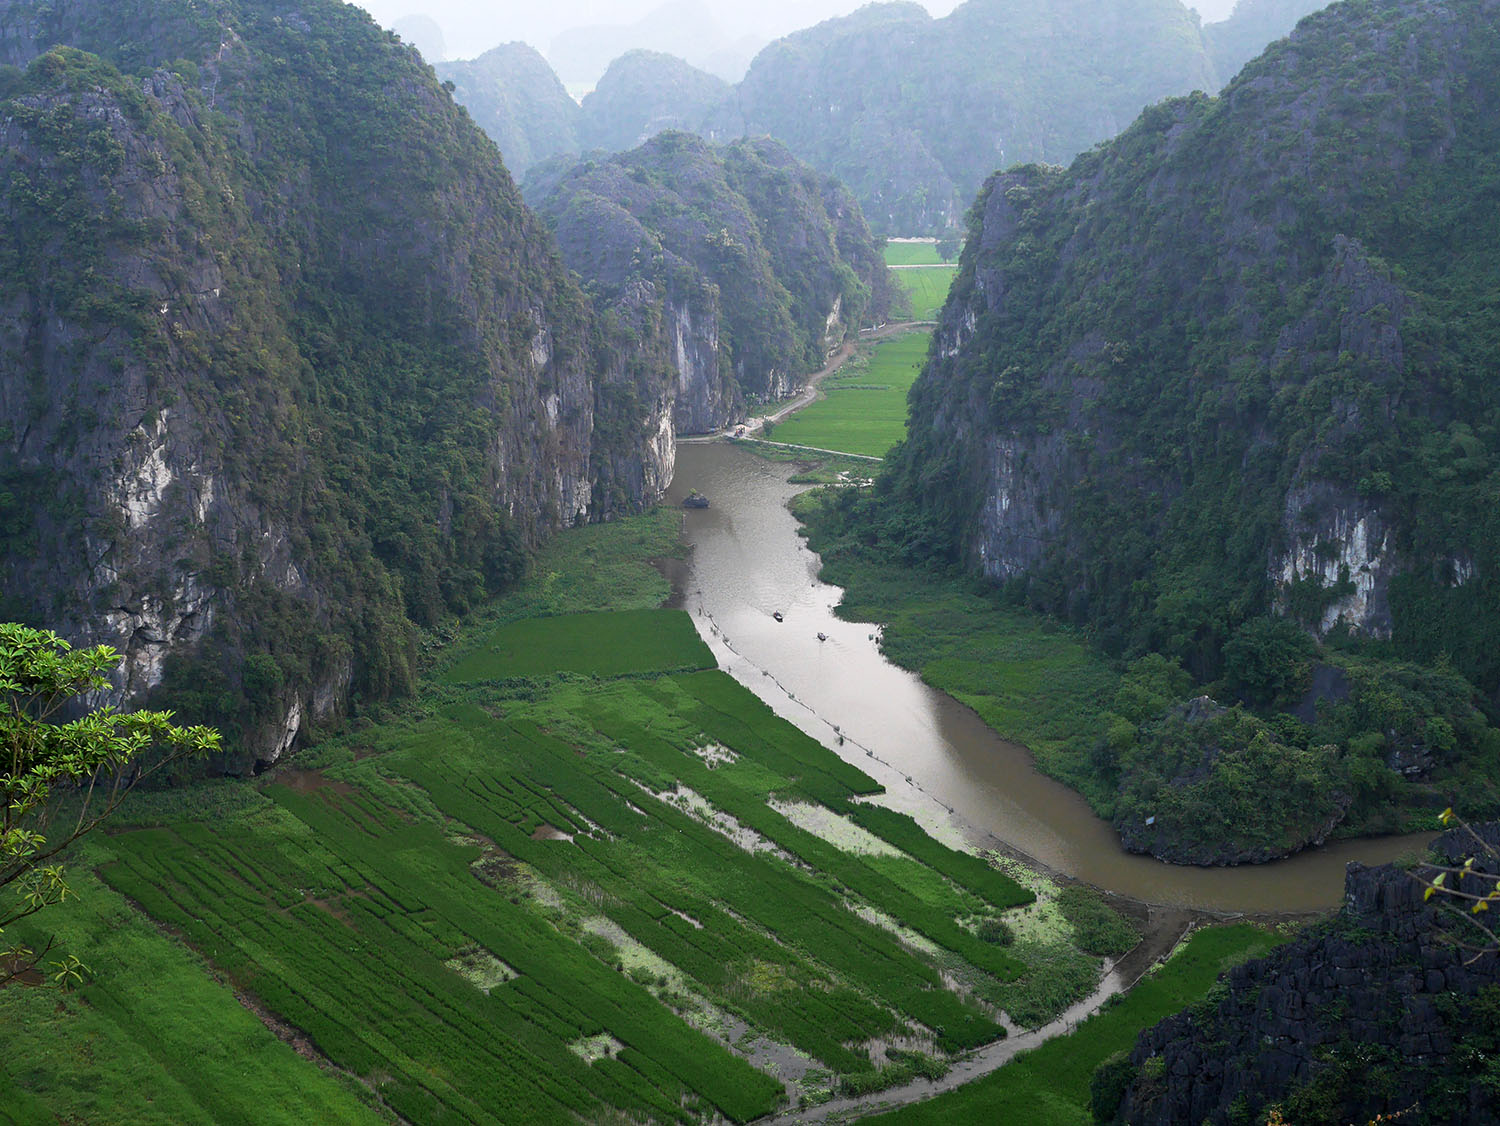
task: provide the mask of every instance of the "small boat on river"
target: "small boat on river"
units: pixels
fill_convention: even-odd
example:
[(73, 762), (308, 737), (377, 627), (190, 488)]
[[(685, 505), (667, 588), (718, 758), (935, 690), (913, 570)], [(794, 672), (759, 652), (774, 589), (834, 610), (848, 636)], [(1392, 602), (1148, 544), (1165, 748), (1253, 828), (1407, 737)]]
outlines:
[(694, 489), (683, 501), (683, 507), (694, 509), (707, 509), (711, 506), (708, 498)]
[(784, 621), (784, 615), (780, 610), (773, 612), (773, 619), (779, 623)]

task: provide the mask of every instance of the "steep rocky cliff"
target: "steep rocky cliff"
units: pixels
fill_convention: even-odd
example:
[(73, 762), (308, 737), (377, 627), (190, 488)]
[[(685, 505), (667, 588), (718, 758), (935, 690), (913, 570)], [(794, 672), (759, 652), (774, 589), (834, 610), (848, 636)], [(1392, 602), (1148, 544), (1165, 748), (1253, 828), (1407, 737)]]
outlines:
[[(1337, 1126), (1392, 1114), (1400, 1122), (1478, 1126), (1500, 1121), (1500, 953), (1478, 955), (1463, 946), (1487, 941), (1481, 932), (1439, 909), (1442, 901), (1424, 902), (1422, 886), (1400, 867), (1368, 868), (1350, 865), (1343, 912), (1272, 955), (1233, 970), (1204, 1004), (1144, 1032), (1129, 1059), (1110, 1065), (1116, 1090), (1125, 1087), (1115, 1121), (1139, 1125), (1262, 1123), (1273, 1105), (1298, 1126)], [(1461, 864), (1477, 849), (1461, 830), (1441, 838), (1434, 850), (1443, 862)], [(1497, 875), (1497, 866), (1482, 854), (1475, 870)], [(1492, 846), (1500, 837), (1493, 826), (1484, 832)]]
[[(1488, 373), (1496, 356), (1494, 247), (1500, 243), (1494, 153), (1500, 150), (1500, 25), (1494, 0), (1378, 3), (1335, 5), (1249, 66), (1219, 99), (1200, 96), (1154, 107), (1123, 137), (1060, 170), (1030, 167), (993, 177), (977, 205), (972, 235), (929, 367), (913, 394), (913, 437), (902, 466), (908, 488), (954, 534), (957, 549), (993, 578), (1021, 583), (1047, 608), (1096, 625), (1111, 646), (1161, 648), (1209, 679), (1224, 639), (1245, 618), (1274, 608), (1315, 630), (1394, 640), (1399, 650), (1425, 661), (1445, 652), (1490, 690), (1500, 686), (1492, 641), (1500, 632), (1492, 504), (1500, 404)], [(926, 483), (939, 476), (952, 485), (935, 494)]]
[[(1342, 3), (1311, 17), (1242, 72), (1218, 99), (1199, 95), (1150, 108), (1128, 132), (1061, 169), (1028, 166), (992, 177), (972, 214), (970, 238), (926, 368), (912, 391), (910, 438), (892, 458), (867, 526), (905, 529), (894, 545), (910, 559), (961, 563), (994, 579), (1011, 597), (1082, 626), (1108, 653), (1134, 660), (1095, 745), (1073, 765), (1129, 847), (1183, 863), (1269, 860), (1341, 833), (1419, 828), (1458, 791), (1488, 816), (1497, 809), (1495, 712), (1500, 695), (1500, 466), (1499, 309), (1500, 185), (1500, 1)], [(1195, 695), (1231, 708), (1224, 718), (1193, 722), (1181, 709)]]
[(565, 261), (621, 320), (646, 355), (665, 353), (678, 380), (677, 425), (680, 432), (695, 433), (720, 428), (742, 411), (742, 395), (777, 399), (790, 393), (867, 317), (880, 315), (890, 297), (885, 266), (854, 201), (840, 185), (813, 172), (772, 141), (739, 142), (721, 149), (688, 134), (666, 133), (629, 153), (540, 170), (527, 184), (527, 195), (556, 233)]
[(333, 0), (0, 0), (0, 377), (0, 523), (4, 614), (55, 627), (76, 641), (113, 643), (126, 657), (109, 702), (155, 701), (224, 727), (238, 749), (231, 768), (276, 759), (313, 723), (357, 701), (401, 691), (413, 677), (415, 631), (473, 603), (518, 574), (528, 547), (554, 528), (655, 500), (671, 477), (670, 388), (614, 347), (556, 256), (551, 236), (525, 209), (497, 154), (417, 57), (357, 9)]
[(438, 76), (453, 84), (453, 97), (469, 110), (475, 121), (499, 147), (510, 173), (521, 180), (532, 166), (559, 154), (579, 153), (580, 109), (541, 54), (523, 42), (500, 45), (471, 60), (435, 63)]

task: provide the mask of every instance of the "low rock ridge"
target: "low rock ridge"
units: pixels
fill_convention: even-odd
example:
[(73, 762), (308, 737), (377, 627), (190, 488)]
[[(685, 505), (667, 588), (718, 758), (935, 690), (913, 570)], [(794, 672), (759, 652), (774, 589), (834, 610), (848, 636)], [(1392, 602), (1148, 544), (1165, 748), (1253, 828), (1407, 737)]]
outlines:
[[(1113, 1120), (1138, 1126), (1196, 1123), (1264, 1122), (1273, 1105), (1299, 1126), (1370, 1121), (1383, 1114), (1425, 1123), (1484, 1124), (1500, 1122), (1500, 1107), (1490, 1055), (1500, 1043), (1500, 953), (1471, 949), (1493, 945), (1486, 936), (1450, 911), (1451, 901), (1424, 899), (1424, 887), (1406, 867), (1349, 865), (1344, 906), (1336, 918), (1311, 926), (1302, 937), (1265, 958), (1233, 969), (1202, 1004), (1143, 1033), (1129, 1059), (1130, 1081)], [(1470, 890), (1491, 891), (1500, 865), (1462, 829), (1442, 836), (1432, 850), (1442, 863), (1459, 864), (1479, 853)], [(1491, 851), (1500, 843), (1500, 824), (1478, 830)]]

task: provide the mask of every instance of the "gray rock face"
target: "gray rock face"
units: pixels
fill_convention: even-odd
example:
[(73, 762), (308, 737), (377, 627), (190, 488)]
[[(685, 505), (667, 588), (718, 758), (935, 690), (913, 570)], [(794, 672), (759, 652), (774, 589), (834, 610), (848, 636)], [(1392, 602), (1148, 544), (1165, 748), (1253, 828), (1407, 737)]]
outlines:
[[(31, 68), (0, 114), (0, 223), (27, 233), (0, 250), (0, 483), (8, 537), (0, 579), (6, 613), (50, 626), (76, 642), (113, 644), (125, 658), (107, 703), (165, 702), (224, 728), (239, 749), (227, 768), (276, 760), (310, 725), (345, 709), (352, 693), (375, 699), (404, 689), (414, 673), (413, 623), (429, 624), (504, 584), (526, 550), (556, 528), (654, 503), (672, 477), (674, 392), (661, 371), (640, 371), (603, 334), (492, 150), (411, 53), (355, 9), (327, 0), (287, 5), (0, 0), (0, 62)], [(63, 42), (140, 69), (126, 76), (81, 50), (35, 54)], [(317, 79), (308, 57), (334, 45)]]
[[(1138, 1126), (1263, 1120), (1265, 1108), (1278, 1103), (1288, 1108), (1288, 1121), (1324, 1121), (1296, 1113), (1295, 1091), (1319, 1083), (1326, 1094), (1318, 1101), (1343, 1123), (1420, 1107), (1423, 1122), (1482, 1124), (1500, 1122), (1500, 1106), (1482, 1082), (1473, 1051), (1485, 1051), (1471, 1037), (1493, 1038), (1497, 1030), (1481, 1015), (1480, 994), (1500, 985), (1500, 957), (1492, 953), (1476, 959), (1458, 943), (1484, 937), (1423, 900), (1423, 888), (1402, 869), (1351, 864), (1346, 883), (1345, 905), (1339, 917), (1269, 956), (1231, 971), (1218, 1000), (1163, 1022), (1141, 1036), (1130, 1059), (1140, 1073), (1125, 1096), (1118, 1120)], [(1449, 833), (1435, 850), (1461, 864), (1476, 849), (1461, 833)], [(1492, 844), (1500, 840), (1494, 825), (1483, 833)], [(1495, 866), (1482, 860), (1476, 868), (1487, 872)]]

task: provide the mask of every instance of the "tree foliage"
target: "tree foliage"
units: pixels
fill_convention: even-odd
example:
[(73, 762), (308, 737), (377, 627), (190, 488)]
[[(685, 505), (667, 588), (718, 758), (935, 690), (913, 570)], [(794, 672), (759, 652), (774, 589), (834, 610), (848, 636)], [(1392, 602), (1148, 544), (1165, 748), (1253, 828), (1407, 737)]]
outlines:
[[(0, 624), (0, 803), (0, 986), (35, 969), (52, 945), (38, 951), (5, 938), (6, 929), (70, 896), (61, 856), (70, 845), (108, 819), (135, 785), (186, 757), (218, 750), (219, 735), (205, 727), (177, 727), (170, 713), (144, 711), (124, 714), (105, 706), (67, 719), (89, 695), (109, 688), (108, 675), (120, 659), (107, 645), (75, 650), (53, 633), (14, 624)], [(55, 965), (61, 980), (75, 976), (80, 965), (71, 957)]]

